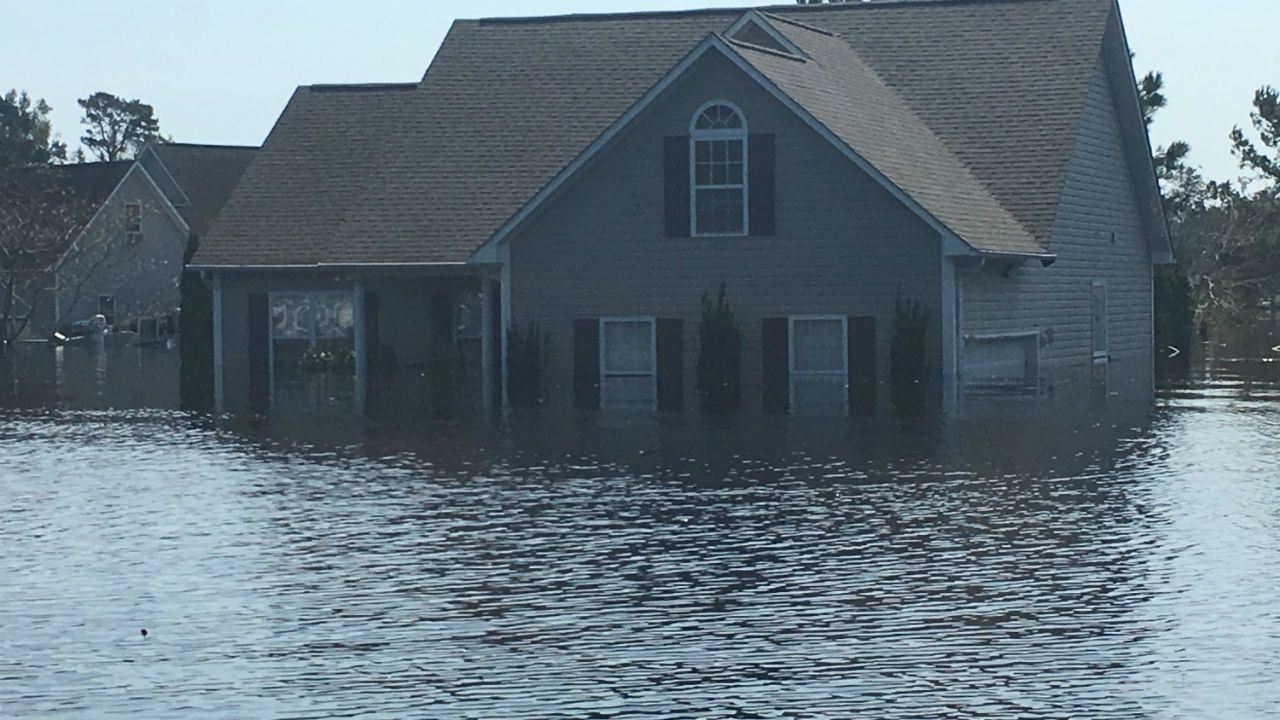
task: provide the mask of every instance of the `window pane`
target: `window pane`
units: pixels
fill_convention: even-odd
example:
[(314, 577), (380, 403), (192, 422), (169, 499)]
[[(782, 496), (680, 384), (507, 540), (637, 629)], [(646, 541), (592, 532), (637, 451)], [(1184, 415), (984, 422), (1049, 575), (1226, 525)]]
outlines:
[(793, 350), (794, 354), (793, 365), (794, 369), (801, 372), (814, 371), (843, 372), (846, 361), (845, 354), (843, 322), (837, 319), (830, 320), (796, 320), (793, 324)]
[(794, 411), (802, 413), (843, 413), (846, 409), (848, 392), (843, 374), (823, 374), (819, 375), (800, 375), (793, 377), (792, 385)]
[(743, 231), (743, 191), (739, 189), (727, 189), (723, 190), (697, 190), (697, 233), (734, 233)]
[(349, 294), (323, 294), (315, 298), (317, 338), (324, 339), (341, 339), (354, 337), (354, 310), (352, 298)]
[(711, 185), (740, 185), (744, 183), (744, 143), (740, 140), (709, 140), (695, 142), (695, 184), (700, 186)]
[(696, 124), (696, 129), (734, 129), (743, 127), (741, 119), (729, 106), (717, 105), (706, 109), (700, 116)]
[(743, 165), (739, 162), (737, 163), (730, 163), (726, 166), (726, 175), (725, 184), (734, 184), (739, 185), (743, 184)]
[(283, 339), (309, 339), (311, 332), (311, 305), (309, 297), (305, 294), (273, 294), (272, 299), (271, 316), (273, 337)]
[(603, 397), (606, 406), (611, 409), (624, 409), (628, 408), (641, 409), (652, 409), (654, 401), (654, 378), (650, 376), (616, 376), (603, 378)]
[(613, 373), (653, 373), (652, 324), (647, 321), (606, 321), (604, 325), (604, 354), (602, 371), (606, 374)]

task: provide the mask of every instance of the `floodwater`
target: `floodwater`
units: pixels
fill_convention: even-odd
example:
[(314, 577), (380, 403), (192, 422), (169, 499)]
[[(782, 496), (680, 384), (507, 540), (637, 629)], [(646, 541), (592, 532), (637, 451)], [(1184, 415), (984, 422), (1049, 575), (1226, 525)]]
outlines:
[(424, 421), (409, 427), (218, 422), (161, 408), (171, 405), (173, 351), (131, 348), (103, 355), (68, 347), (53, 370), (28, 373), (0, 419), (0, 717), (11, 718), (1131, 718), (1268, 718), (1280, 712), (1280, 366), (1259, 350), (1241, 358), (1225, 351), (1145, 394), (1112, 387), (1076, 413), (1013, 400), (946, 424), (785, 423), (728, 429), (696, 423), (584, 422), (557, 428), (520, 416), (501, 426)]

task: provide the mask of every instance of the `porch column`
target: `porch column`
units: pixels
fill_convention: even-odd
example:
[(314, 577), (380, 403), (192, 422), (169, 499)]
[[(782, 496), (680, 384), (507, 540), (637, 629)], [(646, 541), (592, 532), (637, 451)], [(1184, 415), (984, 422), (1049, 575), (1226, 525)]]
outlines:
[(501, 264), (500, 281), (500, 320), (498, 329), (500, 345), (501, 408), (505, 409), (509, 407), (509, 393), (510, 381), (508, 375), (508, 330), (512, 321), (511, 259), (509, 245), (503, 242), (499, 251)]
[(353, 308), (355, 375), (355, 395), (354, 412), (358, 415), (363, 415), (366, 409), (368, 394), (368, 359), (366, 349), (366, 337), (367, 333), (365, 309), (365, 286), (363, 281), (357, 280), (354, 285)]
[(487, 273), (483, 273), (480, 278), (481, 285), (480, 302), (480, 310), (482, 318), (481, 329), (481, 351), (482, 395), (484, 406), (487, 410), (494, 407), (497, 389), (494, 379), (493, 335), (494, 331), (494, 325), (493, 310), (495, 306), (496, 299), (493, 292), (493, 282)]
[(958, 407), (960, 388), (960, 365), (961, 341), (960, 288), (954, 259), (944, 253), (942, 257), (941, 272), (941, 317), (942, 403), (943, 414), (950, 415), (955, 413)]
[(213, 359), (214, 403), (216, 413), (220, 414), (225, 411), (224, 392), (224, 334), (223, 311), (223, 286), (221, 273), (214, 273), (212, 277), (213, 305)]

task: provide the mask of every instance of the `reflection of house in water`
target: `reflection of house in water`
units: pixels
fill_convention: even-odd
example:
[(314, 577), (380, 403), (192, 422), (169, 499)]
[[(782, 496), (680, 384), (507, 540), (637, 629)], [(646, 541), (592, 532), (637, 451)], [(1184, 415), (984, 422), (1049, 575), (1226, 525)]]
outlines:
[[(870, 413), (887, 409), (897, 300), (916, 301), (929, 319), (922, 343), (929, 401), (953, 409), (965, 393), (1084, 393), (1099, 365), (1151, 374), (1153, 265), (1170, 261), (1168, 238), (1119, 11), (1111, 0), (994, 1), (979, 3), (852, 3), (814, 7), (458, 21), (419, 84), (299, 87), (193, 263), (210, 277), (215, 293), (215, 395), (226, 410), (265, 410), (291, 388), (309, 353), (351, 352), (353, 373), (338, 375), (358, 408), (401, 404), (418, 410), (453, 392), (497, 403), (510, 396), (511, 331), (536, 325), (542, 335), (545, 411), (606, 410), (678, 411), (693, 406), (702, 296), (724, 284), (743, 335), (743, 405), (748, 411)], [(299, 308), (320, 301), (350, 306), (351, 328), (299, 321), (276, 330), (277, 301)], [(575, 52), (546, 52), (548, 35)]]

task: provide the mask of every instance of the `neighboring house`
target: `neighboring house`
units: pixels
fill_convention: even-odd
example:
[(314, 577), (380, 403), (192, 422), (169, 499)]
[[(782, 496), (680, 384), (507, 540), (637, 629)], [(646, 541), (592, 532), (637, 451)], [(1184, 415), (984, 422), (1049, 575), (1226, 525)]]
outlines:
[[(79, 236), (131, 168), (130, 161), (10, 168), (0, 171), (0, 233), (0, 304), (9, 293), (12, 281), (13, 307), (9, 315), (10, 328), (0, 328), (8, 334), (46, 334), (55, 324), (55, 280), (50, 268), (63, 258), (71, 241)], [(14, 263), (12, 279), (9, 274), (10, 262)]]
[(1112, 362), (1151, 374), (1153, 267), (1172, 258), (1120, 12), (1114, 0), (890, 0), (835, 5), (456, 21), (420, 84), (299, 87), (194, 260), (215, 286), (215, 396), (226, 410), (265, 410), (311, 351), (348, 348), (355, 354), (355, 406), (412, 391), (379, 389), (387, 356), (441, 375), (453, 366), (439, 352), (478, 328), (475, 378), (488, 399), (501, 400), (508, 329), (536, 322), (546, 339), (546, 405), (556, 407), (679, 410), (693, 405), (701, 296), (725, 285), (744, 336), (744, 407), (782, 412), (824, 408), (863, 413), (884, 409), (897, 298), (918, 301), (931, 315), (927, 352), (936, 402), (949, 408), (966, 389), (1011, 385), (1037, 391)]
[(139, 321), (153, 334), (158, 326), (172, 329), (180, 303), (179, 282), (189, 241), (205, 234), (253, 157), (257, 148), (184, 144), (154, 144), (146, 147), (123, 171), (109, 193), (98, 202), (94, 215), (76, 240), (58, 274), (51, 325), (34, 324), (32, 334), (42, 335), (101, 314), (113, 328), (140, 329)]

